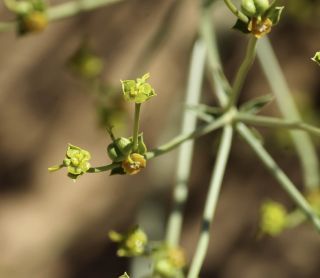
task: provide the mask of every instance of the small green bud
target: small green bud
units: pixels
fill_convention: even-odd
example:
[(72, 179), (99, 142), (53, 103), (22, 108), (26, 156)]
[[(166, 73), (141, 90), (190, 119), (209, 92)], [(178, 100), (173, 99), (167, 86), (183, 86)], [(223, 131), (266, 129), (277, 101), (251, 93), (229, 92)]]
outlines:
[(114, 162), (120, 162), (126, 159), (126, 158), (130, 153), (132, 149), (132, 141), (129, 139), (124, 137), (120, 137), (120, 138), (115, 139), (115, 141), (108, 145), (107, 150), (109, 158)]
[(254, 0), (254, 2), (258, 15), (262, 15), (263, 13), (267, 11), (270, 5), (268, 0)]
[(287, 221), (287, 212), (285, 208), (282, 204), (272, 201), (267, 201), (262, 205), (260, 213), (261, 213), (260, 226), (261, 231), (266, 234), (273, 236), (275, 236), (279, 234), (285, 229)]
[(123, 235), (118, 233), (112, 230), (109, 234), (109, 238), (113, 241), (118, 243), (119, 244), (119, 248), (117, 252), (117, 255), (121, 257), (129, 257), (140, 256), (144, 254), (146, 246), (148, 242), (148, 240), (147, 236), (143, 230), (138, 227), (135, 227), (135, 228), (131, 230), (127, 233)]
[(320, 51), (316, 52), (313, 58), (311, 59), (318, 64), (320, 67)]
[(242, 0), (241, 5), (241, 9), (243, 13), (250, 17), (253, 17), (256, 13), (256, 7), (254, 1), (255, 0)]
[(146, 82), (150, 75), (151, 74), (147, 73), (140, 78), (137, 78), (137, 80), (127, 80), (121, 81), (123, 94), (126, 101), (132, 101), (136, 103), (142, 103), (148, 100), (152, 97), (156, 95), (155, 91), (150, 84)]
[(269, 2), (268, 0), (242, 0), (241, 5), (241, 9), (243, 13), (244, 13), (251, 18), (252, 17), (256, 16), (260, 16), (264, 14), (268, 9), (270, 7)]

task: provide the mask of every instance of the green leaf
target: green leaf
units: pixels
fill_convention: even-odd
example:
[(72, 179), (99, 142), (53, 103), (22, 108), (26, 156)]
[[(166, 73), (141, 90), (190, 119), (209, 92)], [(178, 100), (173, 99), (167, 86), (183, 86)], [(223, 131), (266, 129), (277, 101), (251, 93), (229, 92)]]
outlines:
[(259, 113), (258, 112), (272, 101), (273, 101), (274, 97), (273, 95), (265, 95), (251, 100), (245, 103), (241, 106), (240, 107), (240, 111), (243, 112), (253, 114)]
[(232, 28), (233, 29), (241, 32), (247, 34), (251, 32), (248, 29), (248, 23), (246, 23), (242, 21), (239, 19), (238, 19), (235, 24)]

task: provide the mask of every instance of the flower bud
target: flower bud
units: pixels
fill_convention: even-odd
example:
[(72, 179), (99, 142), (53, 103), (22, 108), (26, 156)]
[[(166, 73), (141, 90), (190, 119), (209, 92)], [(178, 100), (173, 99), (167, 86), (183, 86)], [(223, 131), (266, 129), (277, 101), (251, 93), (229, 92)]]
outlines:
[(130, 139), (123, 137), (119, 137), (121, 138), (117, 138), (115, 141), (108, 145), (107, 150), (109, 158), (114, 162), (120, 162), (126, 159), (131, 151), (132, 147), (132, 142)]
[(253, 17), (256, 13), (256, 7), (254, 1), (255, 0), (242, 0), (241, 5), (241, 9), (243, 13), (250, 17)]
[(19, 31), (20, 33), (37, 32), (43, 31), (47, 26), (48, 25), (48, 21), (47, 17), (45, 13), (40, 11), (33, 11), (21, 17), (20, 22)]
[(316, 52), (313, 58), (311, 59), (319, 65), (320, 65), (320, 51), (319, 51), (317, 52)]
[(252, 17), (256, 16), (260, 16), (264, 14), (268, 9), (270, 5), (268, 0), (242, 0), (241, 5), (241, 9), (243, 13), (244, 13), (251, 18)]

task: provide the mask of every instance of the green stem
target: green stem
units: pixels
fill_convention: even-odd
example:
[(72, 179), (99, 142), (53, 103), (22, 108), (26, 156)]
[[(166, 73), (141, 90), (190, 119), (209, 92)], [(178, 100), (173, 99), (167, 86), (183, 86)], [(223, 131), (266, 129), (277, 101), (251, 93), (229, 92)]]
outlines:
[(77, 1), (72, 1), (61, 4), (56, 6), (50, 7), (47, 11), (48, 17), (50, 21), (54, 21), (66, 18), (72, 16), (73, 16), (82, 12), (93, 10), (97, 8), (102, 6), (116, 3), (121, 1), (123, 0), (75, 0)]
[(201, 36), (207, 47), (208, 63), (209, 68), (211, 73), (211, 77), (213, 81), (215, 88), (215, 92), (220, 103), (224, 108), (228, 104), (228, 100), (226, 92), (232, 91), (230, 86), (229, 86), (222, 69), (221, 64), (219, 57), (217, 44), (211, 16), (211, 11), (210, 7), (203, 7), (202, 9), (200, 27), (200, 32)]
[(311, 125), (299, 121), (295, 121), (278, 118), (273, 117), (261, 116), (239, 113), (235, 115), (235, 120), (249, 124), (252, 124), (258, 126), (276, 128), (280, 127), (281, 128), (297, 129), (305, 131), (317, 136), (320, 136), (320, 128), (315, 127)]
[(272, 176), (278, 181), (281, 186), (288, 194), (291, 198), (296, 204), (304, 213), (311, 221), (320, 233), (320, 219), (306, 200), (287, 176), (276, 163), (268, 152), (264, 148), (260, 141), (255, 138), (255, 137), (247, 126), (241, 123), (236, 124), (236, 128), (239, 133), (254, 151), (268, 170), (269, 170)]
[(240, 91), (242, 90), (245, 80), (250, 69), (254, 61), (256, 53), (257, 38), (254, 36), (250, 36), (250, 37), (247, 48), (245, 57), (237, 73), (233, 84), (232, 91), (229, 102), (229, 107), (231, 107), (235, 105), (239, 97)]
[[(285, 118), (295, 121), (301, 121), (301, 117), (292, 97), (290, 90), (274, 52), (272, 46), (267, 38), (262, 38), (257, 49), (257, 53), (260, 63), (269, 83), (271, 88), (275, 95), (280, 109)], [(319, 164), (316, 149), (309, 135), (301, 132), (291, 131), (290, 134), (300, 159), (303, 171), (304, 181), (305, 186), (311, 191), (316, 190), (320, 185)]]
[(146, 153), (145, 156), (148, 159), (150, 159), (168, 152), (169, 151), (175, 148), (186, 141), (191, 139), (195, 139), (211, 132), (220, 128), (233, 121), (234, 113), (234, 111), (230, 110), (231, 111), (227, 112), (222, 116), (213, 122), (210, 123), (205, 125), (198, 128), (194, 131), (189, 133), (179, 135), (167, 143), (151, 151)]
[(238, 9), (232, 2), (233, 1), (228, 0), (224, 0), (225, 3), (231, 12), (238, 18), (242, 21), (246, 23), (250, 22), (249, 21), (248, 17), (243, 13), (239, 10)]
[(227, 162), (230, 152), (233, 134), (233, 129), (231, 125), (226, 125), (223, 131), (217, 156), (214, 168), (212, 172), (212, 176), (204, 210), (200, 235), (197, 245), (196, 249), (195, 254), (191, 263), (190, 269), (187, 278), (198, 278), (206, 255), (209, 244), (210, 236), (210, 229), (217, 205), (218, 198), (220, 191), (221, 186), (224, 175)]
[[(175, 186), (173, 192), (173, 207), (168, 220), (166, 236), (166, 242), (173, 247), (179, 245), (183, 219), (183, 212), (188, 193), (188, 182), (191, 171), (192, 158), (193, 154), (194, 141), (190, 141), (180, 146), (179, 151), (177, 165)], [(203, 77), (206, 53), (206, 48), (201, 40), (195, 42), (192, 53), (186, 95), (186, 105), (193, 106), (198, 104), (200, 99)], [(185, 108), (181, 130), (182, 134), (188, 133), (194, 130), (196, 126), (197, 117), (193, 112)]]
[(139, 129), (140, 113), (141, 107), (141, 103), (136, 103), (135, 106), (134, 122), (133, 133), (133, 152), (136, 152), (138, 148), (138, 141)]
[(112, 164), (104, 165), (105, 166), (92, 167), (86, 172), (88, 173), (99, 173), (111, 170), (120, 166), (121, 166), (121, 163), (110, 163)]

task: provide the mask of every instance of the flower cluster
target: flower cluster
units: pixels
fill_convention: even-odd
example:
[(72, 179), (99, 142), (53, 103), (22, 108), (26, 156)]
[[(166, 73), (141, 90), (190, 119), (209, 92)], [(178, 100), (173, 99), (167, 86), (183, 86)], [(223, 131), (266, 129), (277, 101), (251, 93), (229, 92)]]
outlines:
[(14, 11), (17, 15), (18, 23), (18, 34), (25, 34), (31, 32), (37, 32), (42, 31), (46, 28), (48, 24), (48, 20), (46, 12), (46, 6), (43, 0), (32, 0), (28, 1), (21, 1), (17, 2), (16, 7), (15, 5)]
[(250, 33), (256, 37), (256, 38), (260, 38), (264, 36), (270, 32), (272, 27), (278, 24), (283, 8), (284, 7), (279, 7), (275, 6), (275, 1), (270, 4), (268, 0), (242, 0), (241, 5), (241, 10), (248, 18), (248, 22), (244, 22), (239, 19), (234, 27), (234, 28), (239, 30), (245, 33)]
[(150, 84), (146, 82), (148, 78), (149, 79), (150, 75), (151, 74), (147, 73), (140, 78), (135, 79), (137, 80), (121, 80), (123, 93), (125, 101), (132, 101), (136, 103), (142, 103), (148, 100), (152, 97), (156, 95), (155, 91)]
[(183, 269), (186, 265), (186, 261), (185, 256), (183, 250), (179, 247), (171, 247), (165, 245), (158, 250), (154, 252), (153, 256), (154, 264), (154, 268), (153, 272), (155, 277), (168, 278), (175, 278), (184, 277), (183, 273)]
[(47, 169), (50, 171), (55, 171), (60, 169), (64, 167), (66, 167), (68, 171), (68, 176), (74, 180), (76, 180), (79, 176), (84, 174), (85, 173), (89, 170), (90, 166), (89, 160), (91, 159), (91, 156), (89, 152), (78, 147), (70, 144), (68, 144), (68, 146), (65, 157), (62, 164), (57, 166), (54, 166)]
[(275, 236), (279, 234), (286, 228), (287, 220), (287, 212), (285, 208), (282, 204), (272, 201), (266, 201), (262, 206), (260, 212), (261, 216), (260, 221), (260, 229), (262, 233), (267, 234), (271, 236)]
[(117, 251), (117, 255), (121, 257), (131, 257), (140, 256), (144, 254), (148, 240), (147, 236), (143, 230), (138, 227), (135, 227), (125, 234), (121, 234), (114, 231), (110, 231), (109, 234), (109, 238), (113, 241), (117, 243), (119, 247)]

